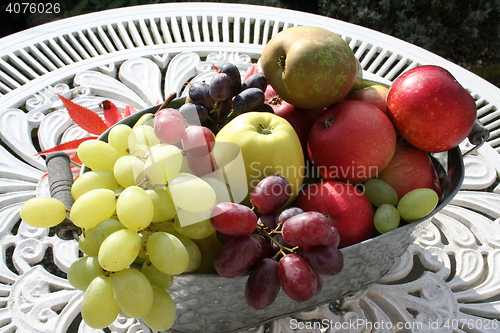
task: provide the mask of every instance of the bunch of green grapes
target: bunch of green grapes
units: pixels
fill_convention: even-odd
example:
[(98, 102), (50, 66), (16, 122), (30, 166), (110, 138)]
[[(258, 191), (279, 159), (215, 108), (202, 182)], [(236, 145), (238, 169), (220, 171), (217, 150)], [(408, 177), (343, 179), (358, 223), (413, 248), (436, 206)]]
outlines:
[(169, 329), (174, 324), (176, 312), (174, 302), (168, 291), (175, 275), (186, 273), (214, 273), (213, 258), (220, 246), (209, 218), (211, 210), (218, 203), (231, 200), (227, 185), (218, 171), (217, 162), (212, 152), (215, 135), (208, 129), (196, 124), (189, 124), (177, 109), (165, 109), (143, 116), (133, 127), (118, 123), (109, 132), (108, 141), (88, 140), (79, 145), (77, 155), (88, 170), (75, 179), (71, 189), (74, 202), (69, 212), (61, 201), (48, 197), (37, 197), (26, 202), (21, 209), (21, 218), (28, 224), (38, 227), (50, 227), (59, 224), (67, 217), (82, 230), (78, 240), (79, 248), (84, 255), (70, 266), (67, 276), (69, 282), (76, 288), (85, 292), (82, 303), (82, 318), (92, 328), (106, 328), (121, 314), (129, 317), (140, 318), (152, 329), (162, 331)]

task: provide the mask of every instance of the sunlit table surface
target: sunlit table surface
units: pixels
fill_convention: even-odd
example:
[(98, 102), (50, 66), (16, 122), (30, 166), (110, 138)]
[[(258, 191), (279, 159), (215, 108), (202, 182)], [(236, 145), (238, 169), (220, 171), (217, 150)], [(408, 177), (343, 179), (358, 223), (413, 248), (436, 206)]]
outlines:
[[(20, 221), (19, 207), (30, 198), (49, 194), (44, 158), (35, 154), (56, 144), (89, 135), (72, 122), (57, 96), (61, 94), (96, 111), (101, 100), (110, 99), (122, 110), (128, 104), (140, 110), (157, 104), (173, 91), (183, 95), (182, 86), (191, 77), (201, 80), (213, 75), (212, 64), (235, 63), (244, 74), (257, 60), (266, 42), (279, 31), (295, 25), (315, 25), (335, 31), (347, 41), (362, 65), (365, 77), (389, 84), (404, 71), (425, 64), (439, 65), (448, 69), (476, 100), (479, 120), (490, 130), (490, 139), (474, 153), (464, 158), (466, 170), (462, 188), (449, 205), (435, 215), (423, 233), (394, 264), (393, 268), (376, 283), (336, 301), (307, 312), (294, 314), (248, 330), (257, 332), (500, 332), (500, 191), (498, 176), (500, 169), (500, 89), (461, 67), (418, 47), (372, 30), (325, 17), (277, 8), (237, 4), (203, 3), (190, 2), (150, 5), (105, 11), (61, 20), (39, 26), (0, 39), (0, 256), (0, 322), (0, 332), (101, 332), (85, 325), (79, 317), (82, 294), (64, 279), (69, 266), (78, 256), (77, 242), (61, 240), (47, 229), (32, 228)], [(105, 331), (120, 332), (151, 332), (140, 320), (120, 317)], [(460, 145), (464, 153), (472, 146), (466, 141)]]

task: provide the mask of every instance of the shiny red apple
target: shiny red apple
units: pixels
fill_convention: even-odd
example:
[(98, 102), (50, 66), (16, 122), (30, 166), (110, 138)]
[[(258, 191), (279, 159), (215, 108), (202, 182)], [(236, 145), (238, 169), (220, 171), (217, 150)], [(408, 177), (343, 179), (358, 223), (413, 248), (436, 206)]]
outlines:
[(361, 190), (350, 184), (339, 181), (323, 181), (309, 186), (302, 191), (297, 198), (294, 205), (305, 211), (315, 211), (323, 213), (330, 219), (332, 224), (337, 230), (340, 236), (340, 241), (339, 248), (355, 244), (375, 236), (375, 230), (373, 222), (374, 208), (368, 199)]
[(377, 177), (392, 186), (400, 198), (410, 191), (419, 188), (427, 188), (434, 189), (439, 195), (441, 192), (440, 185), (437, 173), (429, 155), (423, 151), (406, 143), (398, 143), (394, 155), (389, 164)]
[(471, 133), (476, 117), (476, 107), (474, 99), (466, 89), (462, 87), (452, 74), (441, 66), (427, 65), (411, 69), (399, 76), (392, 84), (387, 95), (387, 105), (389, 116), (404, 139), (417, 148), (429, 152), (439, 152), (446, 151), (457, 146)]
[(340, 180), (352, 183), (359, 183), (376, 176), (388, 165), (393, 156), (396, 145), (396, 132), (393, 125), (387, 116), (378, 108), (373, 105), (362, 101), (346, 100), (327, 109), (319, 115), (310, 131), (308, 141), (309, 155), (320, 176), (326, 180)]

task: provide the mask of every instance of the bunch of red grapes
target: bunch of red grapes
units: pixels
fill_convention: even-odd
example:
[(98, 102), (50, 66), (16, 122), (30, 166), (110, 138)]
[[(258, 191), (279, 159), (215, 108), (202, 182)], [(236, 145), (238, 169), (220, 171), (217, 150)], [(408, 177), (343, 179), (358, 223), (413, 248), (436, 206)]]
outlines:
[(231, 278), (241, 276), (249, 272), (245, 293), (246, 302), (254, 309), (264, 309), (273, 303), (282, 289), (291, 299), (301, 302), (308, 300), (319, 293), (322, 287), (322, 276), (333, 276), (343, 269), (343, 256), (338, 247), (340, 239), (338, 232), (324, 214), (312, 211), (305, 212), (297, 207), (281, 208), (289, 201), (291, 193), (290, 185), (286, 178), (274, 174), (261, 180), (250, 195), (251, 208), (243, 204), (226, 202), (216, 205), (212, 210), (211, 221), (223, 246), (219, 251), (214, 261), (215, 268), (220, 276)]

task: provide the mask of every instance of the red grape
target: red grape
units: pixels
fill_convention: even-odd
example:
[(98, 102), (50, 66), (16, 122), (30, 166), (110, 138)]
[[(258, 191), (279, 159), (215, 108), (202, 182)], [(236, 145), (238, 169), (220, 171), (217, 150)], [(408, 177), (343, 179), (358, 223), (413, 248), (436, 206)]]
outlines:
[(241, 236), (251, 234), (257, 226), (258, 218), (254, 211), (248, 207), (242, 204), (227, 202), (223, 202), (214, 206), (211, 212), (210, 220), (215, 229), (227, 235), (232, 235)]
[(251, 111), (256, 111), (260, 109), (264, 103), (265, 99), (264, 93), (261, 89), (257, 88), (249, 88), (242, 91), (237, 95), (233, 97), (232, 102), (234, 111), (238, 114)]
[(204, 126), (193, 125), (186, 127), (184, 136), (182, 140), (183, 149), (191, 154), (198, 155), (205, 155), (211, 152), (213, 145), (215, 141), (215, 136), (213, 132), (208, 128)]
[(264, 75), (260, 73), (256, 73), (251, 75), (242, 83), (242, 90), (245, 90), (249, 88), (258, 88), (265, 92), (267, 87), (268, 82)]
[(261, 253), (261, 247), (257, 240), (250, 235), (245, 235), (232, 238), (222, 245), (221, 249), (218, 252), (214, 259), (214, 267), (219, 275), (223, 277), (231, 278), (243, 275), (255, 264), (260, 257)]
[(266, 308), (274, 302), (278, 295), (281, 288), (281, 286), (277, 271), (278, 263), (274, 260), (267, 258), (258, 262), (253, 269), (246, 283), (245, 292), (245, 298), (248, 304), (254, 309), (259, 310)]
[(337, 230), (334, 226), (331, 226), (330, 228), (330, 232), (328, 233), (328, 237), (323, 242), (323, 244), (329, 245), (335, 248), (338, 248), (340, 243), (340, 235)]
[(265, 214), (260, 216), (259, 219), (258, 223), (270, 229), (275, 229), (276, 227), (276, 218), (277, 218), (276, 214), (272, 213), (270, 214)]
[(274, 254), (278, 252), (273, 249), (269, 240), (269, 239), (259, 234), (252, 234), (253, 237), (258, 241), (261, 246), (261, 254), (260, 258), (262, 259), (269, 258)]
[(218, 165), (217, 165), (214, 157), (211, 153), (204, 155), (198, 155), (187, 152), (186, 157), (187, 162), (192, 173), (198, 177), (202, 177), (207, 175), (219, 169)]
[(221, 68), (220, 66), (219, 73), (224, 73), (230, 76), (232, 80), (232, 88), (231, 97), (237, 95), (241, 90), (242, 81), (241, 78), (241, 74), (238, 67), (235, 65), (231, 63), (224, 63)]
[(209, 84), (209, 92), (211, 97), (216, 101), (223, 101), (231, 97), (232, 89), (232, 78), (228, 74), (218, 72), (213, 78)]
[(303, 210), (297, 207), (290, 207), (285, 209), (277, 216), (276, 220), (276, 224), (278, 225), (283, 223), (288, 219), (296, 215), (298, 215), (305, 212)]
[(342, 270), (344, 262), (342, 252), (338, 249), (328, 245), (322, 244), (305, 249), (304, 258), (311, 268), (317, 273), (323, 275), (332, 276), (338, 274)]
[(275, 175), (265, 177), (259, 182), (250, 194), (250, 201), (253, 206), (255, 206), (260, 214), (270, 214), (276, 211), (286, 203), (290, 197), (291, 193), (291, 186), (287, 179), (281, 176)]
[(284, 222), (282, 228), (282, 234), (284, 241), (294, 246), (309, 247), (321, 244), (325, 241), (331, 231), (331, 227), (329, 219), (323, 214), (318, 212), (310, 211), (293, 216)]
[(207, 120), (209, 112), (207, 108), (200, 104), (191, 103), (187, 102), (189, 103), (185, 103), (178, 109), (189, 125), (196, 125), (203, 124)]
[(290, 253), (281, 258), (278, 264), (278, 276), (282, 287), (285, 293), (292, 299), (299, 302), (307, 301), (309, 299), (314, 296), (318, 288), (317, 283), (318, 281), (315, 273), (303, 258), (299, 254)]
[(320, 274), (315, 272), (317, 283), (317, 287), (315, 292), (313, 296), (314, 296), (320, 293), (323, 287), (323, 278)]
[(209, 84), (204, 81), (199, 82), (194, 82), (189, 85), (188, 95), (192, 101), (196, 104), (200, 104), (209, 110), (209, 111), (213, 109), (214, 99), (210, 95), (209, 88)]
[[(181, 141), (184, 136), (186, 130), (184, 121), (181, 114), (176, 110), (176, 112), (170, 111), (157, 113), (154, 118), (154, 122), (153, 125), (155, 134), (159, 140), (163, 143), (170, 144), (177, 144)], [(180, 117), (176, 115), (178, 113)]]

